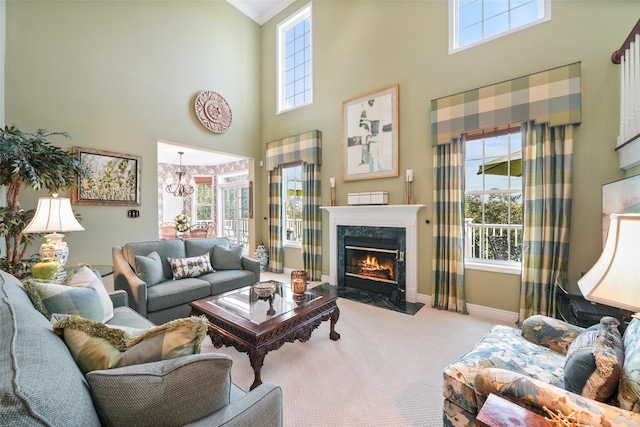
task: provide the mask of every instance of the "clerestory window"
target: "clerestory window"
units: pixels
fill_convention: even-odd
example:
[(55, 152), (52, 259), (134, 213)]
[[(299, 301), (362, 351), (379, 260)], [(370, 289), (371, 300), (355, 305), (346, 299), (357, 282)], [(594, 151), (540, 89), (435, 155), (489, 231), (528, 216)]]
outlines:
[(312, 42), (311, 19), (311, 2), (277, 26), (277, 77), (278, 81), (277, 114), (312, 103)]
[(550, 20), (550, 0), (449, 0), (449, 53), (453, 53), (482, 43)]

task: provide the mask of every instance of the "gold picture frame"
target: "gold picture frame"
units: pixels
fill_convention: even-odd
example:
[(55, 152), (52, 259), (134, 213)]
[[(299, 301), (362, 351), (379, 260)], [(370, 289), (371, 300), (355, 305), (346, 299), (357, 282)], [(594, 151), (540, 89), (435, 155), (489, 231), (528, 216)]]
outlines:
[(80, 147), (73, 147), (73, 152), (77, 154), (81, 162), (90, 172), (90, 176), (86, 178), (78, 177), (77, 188), (73, 190), (71, 200), (72, 204), (81, 205), (124, 206), (140, 206), (141, 156), (113, 152)]
[(395, 177), (399, 175), (398, 169), (399, 149), (398, 145), (399, 121), (398, 99), (399, 85), (396, 84), (344, 101), (342, 108), (342, 159), (343, 181), (350, 181), (391, 177)]

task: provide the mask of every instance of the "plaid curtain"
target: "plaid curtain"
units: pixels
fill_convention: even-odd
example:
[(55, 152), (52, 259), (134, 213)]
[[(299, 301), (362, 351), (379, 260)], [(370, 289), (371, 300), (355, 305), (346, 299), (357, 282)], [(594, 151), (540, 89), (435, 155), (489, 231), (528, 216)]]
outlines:
[(283, 236), (281, 222), (282, 186), (282, 174), (283, 170), (282, 165), (275, 167), (269, 171), (269, 270), (276, 273), (283, 273)]
[(463, 137), (458, 139), (454, 139), (451, 143), (434, 146), (434, 205), (433, 238), (434, 253), (433, 258), (433, 277), (434, 289), (432, 307), (467, 314), (464, 287), (464, 167), (465, 163), (464, 154), (465, 142)]
[(309, 280), (320, 280), (322, 272), (322, 220), (320, 208), (321, 204), (321, 188), (320, 165), (314, 164), (303, 163), (303, 196), (302, 219), (303, 228), (302, 243), (302, 249), (303, 267), (307, 272)]
[(530, 122), (522, 124), (522, 136), (524, 153), (523, 160), (524, 207), (523, 265), (519, 317), (519, 322), (535, 314), (555, 316), (556, 306), (556, 290), (558, 286), (565, 286), (568, 257), (572, 193), (573, 149), (573, 125), (552, 126)]

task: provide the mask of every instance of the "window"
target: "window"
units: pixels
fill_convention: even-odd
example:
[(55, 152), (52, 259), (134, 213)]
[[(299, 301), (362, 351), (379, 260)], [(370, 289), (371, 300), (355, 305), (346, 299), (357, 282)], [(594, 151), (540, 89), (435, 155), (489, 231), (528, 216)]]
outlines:
[(300, 247), (302, 240), (302, 165), (298, 163), (294, 165), (284, 166), (282, 184), (283, 209), (282, 218), (283, 222), (282, 227), (284, 236), (283, 241), (284, 246), (295, 246)]
[(449, 0), (449, 32), (449, 52), (451, 53), (471, 47), (546, 21), (550, 20), (550, 0)]
[(213, 218), (212, 212), (213, 202), (212, 176), (194, 176), (195, 184), (195, 193), (193, 198), (194, 202), (193, 213), (194, 211), (193, 219), (193, 223), (211, 223)]
[(311, 21), (311, 3), (278, 25), (277, 30), (277, 58), (278, 98), (277, 112), (279, 113), (312, 103)]
[(496, 129), (490, 132), (467, 133), (465, 171), (465, 261), (507, 265), (518, 265), (521, 259), (523, 210), (522, 209), (522, 159), (520, 125), (513, 125)]
[(248, 254), (249, 234), (249, 200), (248, 173), (243, 173), (218, 177), (218, 197), (220, 209), (219, 216), (221, 224), (217, 226), (219, 232), (223, 237), (227, 237), (233, 246), (243, 246), (243, 252)]

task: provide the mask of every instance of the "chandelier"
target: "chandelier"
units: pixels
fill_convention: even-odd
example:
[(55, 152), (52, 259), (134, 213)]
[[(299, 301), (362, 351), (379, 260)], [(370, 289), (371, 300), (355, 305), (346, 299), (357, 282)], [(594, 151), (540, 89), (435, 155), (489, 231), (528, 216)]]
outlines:
[(177, 152), (180, 156), (180, 166), (176, 173), (176, 183), (172, 177), (167, 177), (165, 181), (165, 190), (169, 193), (171, 193), (178, 197), (183, 197), (193, 193), (195, 189), (195, 182), (193, 178), (187, 183), (184, 170), (182, 168), (182, 158), (183, 152)]

